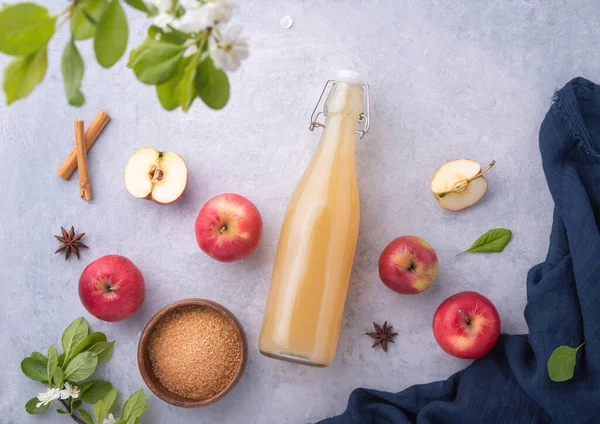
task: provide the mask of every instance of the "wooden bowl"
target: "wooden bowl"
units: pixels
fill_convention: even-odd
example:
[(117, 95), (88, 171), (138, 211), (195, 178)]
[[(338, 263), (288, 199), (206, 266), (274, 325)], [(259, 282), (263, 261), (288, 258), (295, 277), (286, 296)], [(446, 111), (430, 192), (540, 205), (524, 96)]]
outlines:
[[(161, 399), (166, 402), (179, 407), (190, 408), (195, 408), (205, 406), (213, 403), (225, 396), (238, 382), (242, 375), (247, 361), (247, 341), (243, 330), (239, 322), (233, 314), (227, 309), (221, 305), (209, 300), (198, 298), (191, 298), (174, 302), (164, 307), (154, 314), (142, 331), (138, 347), (138, 366), (145, 383), (152, 392)], [(186, 398), (172, 392), (165, 388), (154, 374), (149, 356), (148, 348), (151, 336), (157, 324), (165, 315), (174, 310), (185, 306), (201, 306), (211, 308), (220, 312), (232, 324), (242, 343), (242, 359), (238, 369), (230, 383), (220, 392), (208, 399), (199, 400)]]

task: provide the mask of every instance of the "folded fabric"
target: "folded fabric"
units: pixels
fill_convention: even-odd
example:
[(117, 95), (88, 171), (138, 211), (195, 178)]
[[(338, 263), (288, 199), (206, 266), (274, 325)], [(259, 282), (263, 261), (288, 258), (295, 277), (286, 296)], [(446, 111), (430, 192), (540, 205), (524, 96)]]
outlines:
[[(575, 78), (555, 94), (554, 101), (541, 126), (539, 140), (544, 172), (555, 206), (549, 249), (545, 262), (530, 269), (527, 280), (527, 303), (524, 314), (529, 328), (529, 335), (502, 335), (492, 351), (445, 381), (413, 386), (399, 393), (391, 393), (359, 388), (351, 394), (346, 411), (341, 415), (320, 422), (327, 424), (356, 423), (548, 423), (600, 423), (600, 110), (600, 86), (582, 78)], [(566, 382), (557, 383), (550, 380), (546, 363), (555, 348), (562, 345), (577, 346), (586, 341), (578, 353), (574, 377)]]

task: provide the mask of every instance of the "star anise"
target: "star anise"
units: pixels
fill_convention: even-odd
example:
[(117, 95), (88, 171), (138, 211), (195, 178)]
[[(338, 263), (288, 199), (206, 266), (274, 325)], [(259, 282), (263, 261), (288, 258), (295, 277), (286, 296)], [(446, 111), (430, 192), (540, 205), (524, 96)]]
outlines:
[(394, 343), (393, 339), (398, 333), (392, 331), (393, 326), (388, 326), (387, 321), (381, 326), (374, 322), (373, 323), (376, 332), (370, 333), (366, 333), (369, 337), (376, 339), (372, 347), (375, 348), (379, 345), (381, 345), (384, 351), (387, 352), (387, 342)]
[(80, 258), (79, 253), (79, 248), (89, 248), (80, 241), (85, 234), (83, 233), (76, 235), (72, 226), (68, 233), (62, 226), (61, 228), (62, 236), (53, 236), (63, 244), (54, 252), (57, 253), (63, 250), (65, 251), (65, 261), (69, 258), (71, 251), (75, 254), (78, 259)]

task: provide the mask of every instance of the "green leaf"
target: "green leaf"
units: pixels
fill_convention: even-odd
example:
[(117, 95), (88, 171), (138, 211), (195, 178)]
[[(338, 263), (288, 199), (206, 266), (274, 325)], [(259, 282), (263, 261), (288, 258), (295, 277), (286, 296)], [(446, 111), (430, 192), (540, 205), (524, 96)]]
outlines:
[(47, 369), (47, 365), (40, 361), (30, 357), (28, 357), (23, 359), (21, 363), (21, 369), (24, 375), (33, 380), (37, 381), (44, 382), (48, 381)]
[(97, 59), (102, 67), (109, 68), (116, 63), (126, 50), (128, 38), (128, 26), (126, 16), (122, 8), (119, 0), (111, 0), (102, 15), (98, 23), (94, 37), (94, 49)]
[(125, 0), (125, 3), (134, 8), (145, 13), (149, 13), (149, 10), (145, 3), (141, 0)]
[(91, 349), (91, 347), (100, 342), (106, 342), (107, 339), (105, 334), (101, 332), (95, 332), (88, 335), (83, 341), (78, 344), (73, 353), (73, 356), (76, 356), (80, 353)]
[(204, 102), (208, 106), (213, 109), (222, 109), (228, 102), (230, 91), (230, 85), (226, 74), (222, 70), (216, 69), (211, 58), (207, 57), (198, 67), (195, 81), (196, 91), (198, 95)]
[(56, 20), (56, 16), (50, 16), (47, 9), (33, 3), (23, 3), (3, 8), (0, 12), (0, 51), (13, 56), (25, 56), (29, 55), (45, 46), (54, 33), (54, 25)]
[(200, 52), (193, 55), (188, 65), (185, 67), (179, 87), (179, 102), (183, 110), (188, 111), (196, 95), (195, 84), (195, 78), (197, 70)]
[(138, 418), (142, 415), (146, 408), (146, 401), (144, 392), (141, 389), (136, 392), (127, 400), (123, 406), (121, 417), (121, 420), (128, 420), (132, 417)]
[(191, 38), (190, 34), (178, 30), (170, 26), (168, 32), (162, 31), (160, 39), (165, 42), (181, 45)]
[(167, 110), (173, 110), (179, 107), (179, 100), (180, 96), (179, 87), (185, 69), (191, 60), (191, 57), (184, 57), (180, 63), (178, 71), (175, 76), (168, 81), (156, 87), (158, 98), (163, 108)]
[(115, 340), (110, 342), (99, 342), (92, 346), (89, 351), (96, 353), (98, 357), (98, 363), (103, 362), (107, 360), (111, 357)]
[(107, 0), (90, 0), (86, 2), (78, 3), (72, 11), (70, 19), (70, 26), (72, 37), (76, 40), (82, 40), (92, 38), (95, 32), (97, 23), (101, 17), (108, 3)]
[(48, 358), (44, 355), (38, 352), (35, 352), (31, 353), (30, 357), (46, 364), (48, 363)]
[(83, 318), (81, 317), (76, 319), (67, 327), (62, 336), (62, 345), (65, 356), (65, 360), (63, 365), (66, 365), (73, 356), (75, 348), (87, 337), (89, 329), (88, 322)]
[(93, 410), (94, 416), (97, 422), (98, 423), (102, 423), (108, 412), (104, 405), (103, 400), (99, 400), (98, 402), (93, 405)]
[(163, 29), (155, 25), (151, 25), (148, 30), (148, 38), (151, 39), (156, 39), (158, 34), (163, 34)]
[(52, 378), (53, 383), (55, 387), (62, 387), (64, 383), (64, 373), (61, 367), (57, 366), (53, 375)]
[(78, 409), (81, 405), (82, 401), (79, 399), (72, 401), (72, 408), (74, 409)]
[(126, 422), (126, 424), (135, 424), (137, 421), (139, 419), (133, 416), (131, 416)]
[(95, 403), (99, 400), (103, 399), (113, 388), (111, 383), (107, 381), (96, 380), (83, 383), (80, 386), (80, 395), (79, 399), (85, 402), (91, 403)]
[(576, 356), (578, 351), (586, 342), (575, 348), (572, 348), (568, 346), (559, 346), (553, 351), (547, 363), (547, 367), (550, 379), (555, 382), (561, 382), (566, 381), (572, 378), (574, 374), (574, 370), (576, 363)]
[(455, 255), (458, 256), (468, 252), (502, 252), (507, 244), (511, 240), (512, 234), (510, 230), (502, 228), (499, 228), (490, 230), (476, 240), (470, 248), (465, 251)]
[(131, 52), (128, 66), (132, 68), (137, 78), (143, 83), (151, 85), (161, 84), (169, 80), (176, 74), (185, 49), (183, 46), (155, 40), (151, 39), (146, 39), (143, 44)]
[[(77, 409), (77, 410), (81, 416), (82, 419), (88, 424), (94, 424), (94, 422), (92, 418), (88, 412), (84, 409), (82, 408)], [(97, 423), (102, 424), (101, 420)]]
[(87, 352), (83, 352), (78, 355), (70, 362), (65, 371), (65, 379), (75, 382), (81, 381), (91, 376), (97, 367), (98, 357), (96, 353), (88, 351)]
[(47, 66), (47, 52), (45, 47), (44, 47), (28, 56), (16, 58), (7, 65), (4, 70), (4, 75), (3, 88), (6, 94), (8, 104), (12, 103), (18, 99), (23, 98), (30, 94), (33, 89), (43, 78), (46, 72)]
[(62, 367), (64, 364), (65, 357), (64, 353), (63, 353), (59, 355), (58, 360), (58, 366)]
[(67, 414), (69, 413), (65, 410), (60, 408), (57, 408), (56, 411), (58, 414)]
[[(57, 369), (58, 357), (57, 351), (54, 345), (50, 345), (48, 349), (48, 355), (47, 372), (47, 376), (53, 379), (53, 377)], [(60, 386), (57, 387), (61, 388)]]
[(117, 395), (117, 389), (113, 388), (104, 396), (103, 401), (107, 414), (111, 410), (115, 402)]
[(31, 399), (26, 403), (25, 408), (27, 412), (28, 413), (32, 415), (36, 415), (40, 414), (44, 412), (49, 408), (49, 404), (45, 405), (41, 405), (39, 408), (36, 406), (39, 402), (39, 400), (35, 397)]

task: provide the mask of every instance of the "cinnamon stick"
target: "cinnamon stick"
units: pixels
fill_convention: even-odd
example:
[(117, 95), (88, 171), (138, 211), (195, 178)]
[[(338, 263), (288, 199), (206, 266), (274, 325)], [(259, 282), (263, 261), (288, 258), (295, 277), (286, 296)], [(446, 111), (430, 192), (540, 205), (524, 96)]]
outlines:
[[(88, 151), (111, 118), (111, 117), (101, 109), (100, 110), (85, 132), (85, 137), (86, 151)], [(58, 169), (56, 173), (62, 178), (66, 180), (69, 180), (74, 172), (77, 168), (77, 159), (76, 148), (73, 148)]]
[(85, 142), (84, 125), (84, 121), (75, 119), (74, 124), (76, 147), (76, 153), (80, 188), (80, 196), (88, 201), (92, 199), (91, 185), (89, 180), (87, 158), (87, 151)]

